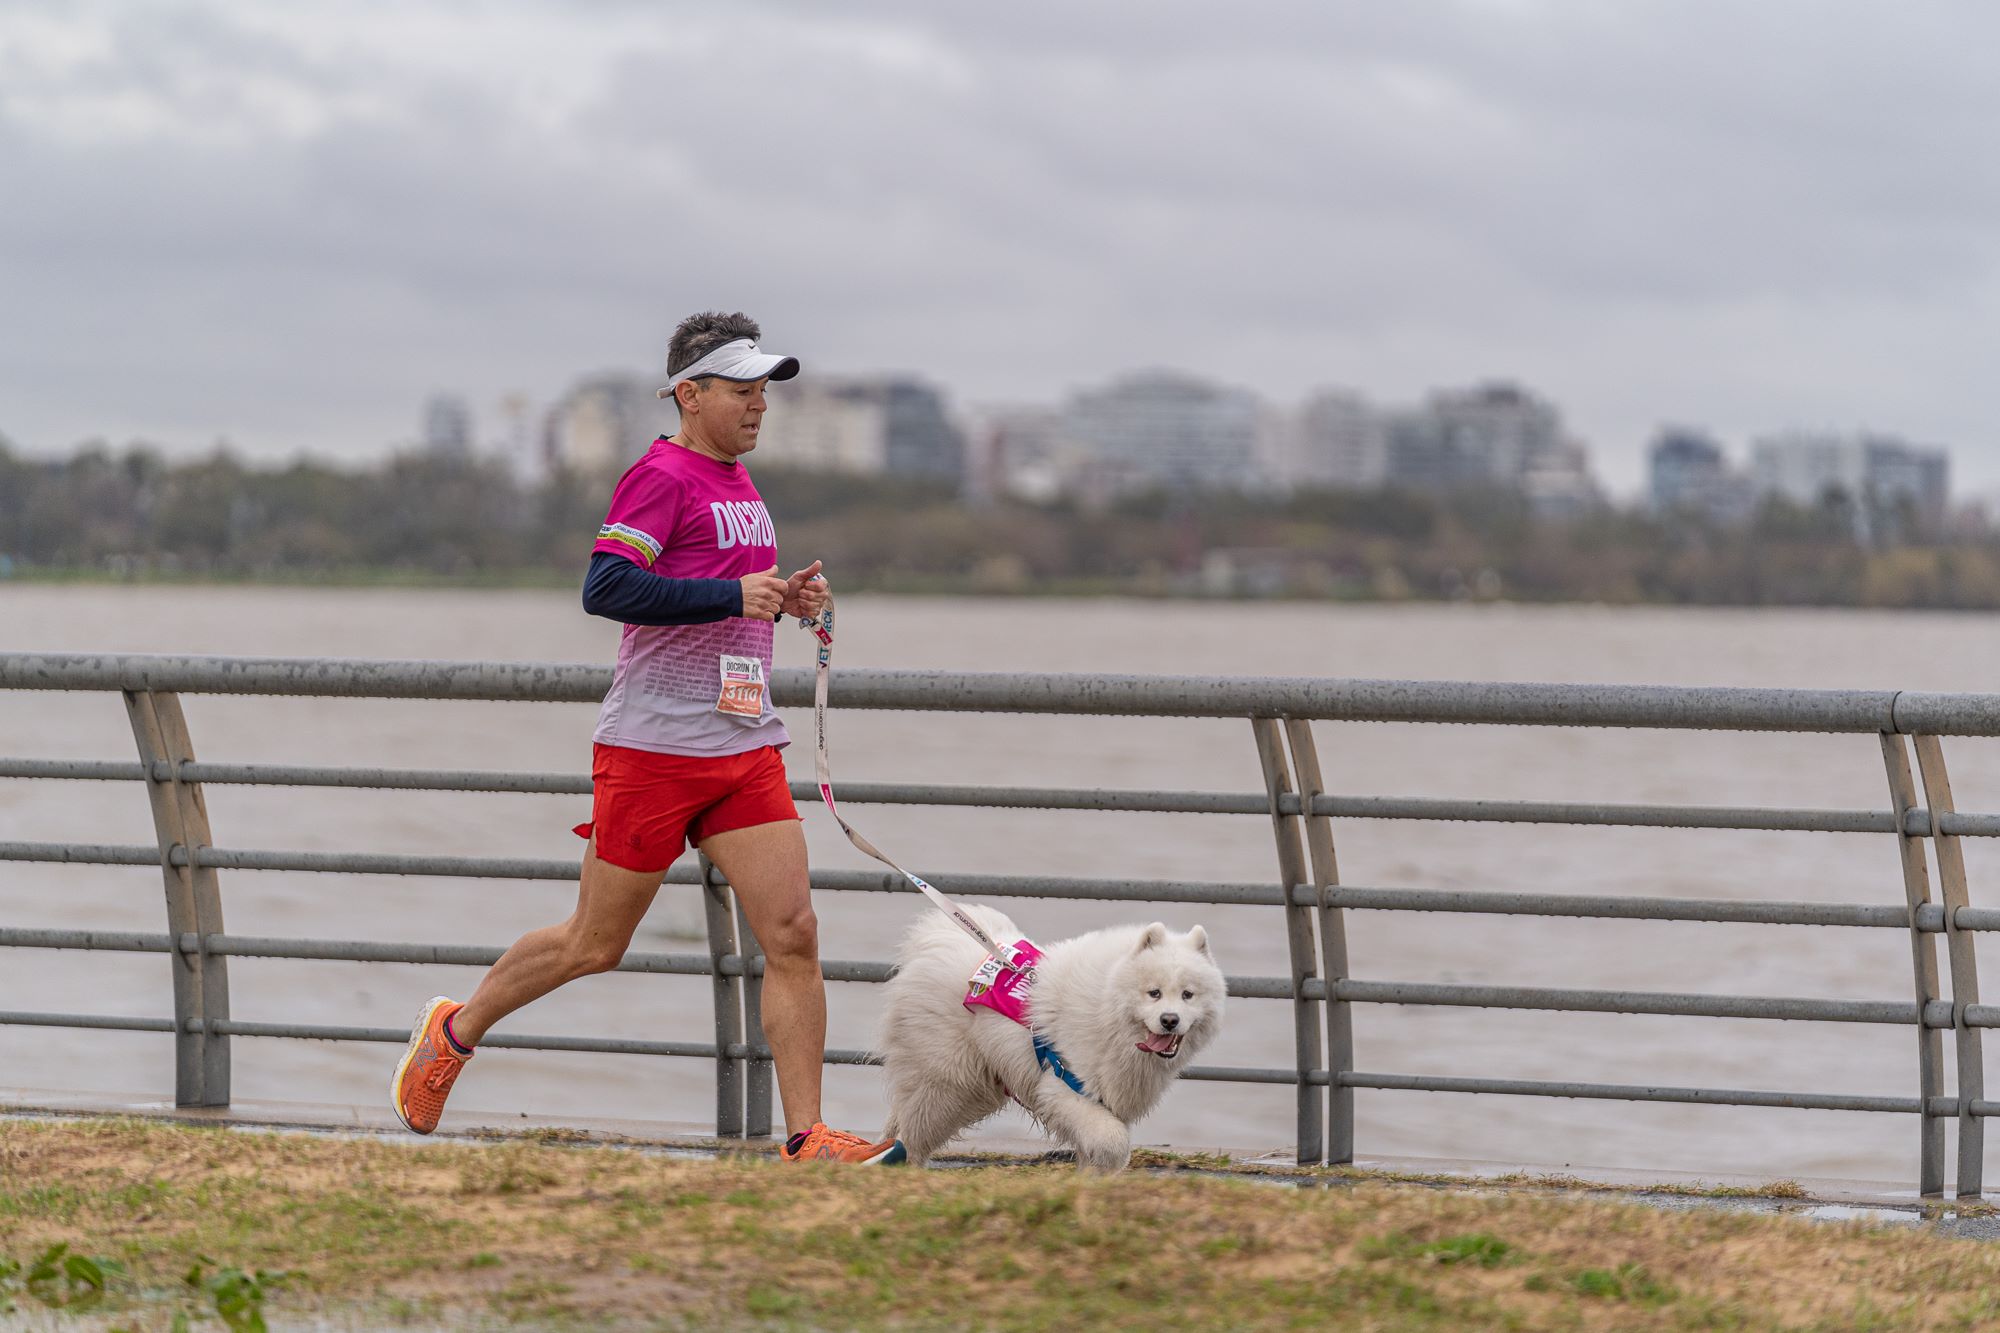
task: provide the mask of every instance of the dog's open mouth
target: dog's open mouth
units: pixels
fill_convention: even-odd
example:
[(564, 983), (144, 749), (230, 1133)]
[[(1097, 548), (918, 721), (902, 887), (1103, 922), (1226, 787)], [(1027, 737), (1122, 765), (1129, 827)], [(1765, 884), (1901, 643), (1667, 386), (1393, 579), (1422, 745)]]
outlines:
[(1162, 1058), (1170, 1059), (1177, 1055), (1182, 1039), (1182, 1034), (1157, 1034), (1149, 1032), (1147, 1036), (1137, 1044), (1137, 1048), (1154, 1054)]

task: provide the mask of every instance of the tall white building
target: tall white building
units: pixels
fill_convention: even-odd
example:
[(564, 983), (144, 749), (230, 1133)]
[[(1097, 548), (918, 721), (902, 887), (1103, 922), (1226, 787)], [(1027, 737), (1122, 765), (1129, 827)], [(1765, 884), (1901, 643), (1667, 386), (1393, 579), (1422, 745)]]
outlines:
[(1072, 447), (1064, 444), (1060, 435), (1060, 415), (1055, 409), (1038, 406), (984, 406), (974, 409), (973, 437), (978, 441), (976, 467), (984, 474), (979, 481), (988, 495), (1009, 495), (1039, 503), (1053, 502), (1067, 492), (1079, 468)]
[(435, 457), (462, 460), (471, 456), (473, 441), (473, 423), (469, 406), (461, 395), (437, 392), (426, 400), (421, 419), (421, 443), (425, 452)]
[(1750, 465), (1753, 483), (1760, 494), (1777, 496), (1801, 505), (1816, 505), (1830, 490), (1857, 496), (1861, 487), (1860, 456), (1850, 441), (1832, 433), (1790, 432), (1753, 440)]
[(673, 405), (656, 397), (656, 379), (621, 373), (607, 373), (580, 380), (549, 410), (544, 427), (544, 453), (550, 466), (590, 473), (619, 472), (635, 461), (659, 434), (671, 433), (678, 421)]
[(1267, 487), (1272, 481), (1264, 463), (1265, 421), (1257, 398), (1248, 392), (1224, 388), (1176, 372), (1150, 371), (1120, 379), (1103, 388), (1074, 394), (1059, 413), (1058, 435), (1073, 449), (1085, 498), (1096, 501), (1150, 489), (1220, 488), (1246, 490)]
[(770, 393), (759, 446), (772, 462), (858, 474), (889, 473), (961, 483), (966, 467), (964, 434), (949, 417), (942, 395), (930, 385), (905, 377), (800, 380), (783, 383)]
[(509, 469), (530, 482), (540, 482), (546, 463), (532, 446), (533, 403), (526, 393), (512, 390), (499, 399), (498, 410), (503, 432), (494, 442), (494, 449)]
[(1753, 441), (1750, 478), (1759, 493), (1779, 496), (1799, 505), (1813, 506), (1836, 494), (1853, 504), (1858, 537), (1884, 536), (1883, 525), (1903, 522), (1899, 515), (1907, 514), (1920, 531), (1934, 531), (1944, 523), (1949, 503), (1949, 460), (1944, 450), (1918, 448), (1895, 436), (1868, 432), (1851, 433), (1791, 431)]
[(1664, 516), (1695, 515), (1720, 523), (1736, 523), (1748, 518), (1756, 500), (1749, 479), (1730, 465), (1720, 444), (1705, 432), (1687, 427), (1667, 426), (1660, 429), (1648, 451), (1648, 503), (1653, 512)]
[(1361, 395), (1349, 391), (1328, 389), (1310, 396), (1291, 419), (1281, 478), (1290, 486), (1364, 490), (1381, 488), (1388, 476), (1387, 432), (1384, 418)]
[(800, 381), (787, 382), (779, 392), (770, 393), (759, 441), (763, 456), (782, 465), (851, 473), (880, 473), (887, 467), (887, 414), (883, 404), (834, 392), (827, 384)]
[(1572, 512), (1598, 504), (1602, 497), (1589, 471), (1586, 448), (1568, 435), (1555, 406), (1518, 385), (1496, 381), (1467, 389), (1435, 391), (1419, 408), (1391, 414), (1386, 426), (1386, 483), (1427, 493), (1488, 487), (1524, 493), (1538, 510), (1548, 513)]

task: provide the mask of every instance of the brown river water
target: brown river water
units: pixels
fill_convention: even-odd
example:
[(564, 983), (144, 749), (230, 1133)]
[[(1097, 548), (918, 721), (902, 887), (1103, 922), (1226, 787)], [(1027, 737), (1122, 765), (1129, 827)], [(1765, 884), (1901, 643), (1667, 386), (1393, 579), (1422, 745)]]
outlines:
[[(1995, 690), (1993, 617), (1859, 612), (896, 599), (844, 598), (840, 664), (934, 668)], [(0, 649), (608, 662), (617, 627), (584, 616), (568, 593), (0, 585)], [(1885, 808), (1887, 788), (1873, 738), (1322, 723), (1316, 731), (1330, 790), (1350, 794)], [(1351, 969), (1358, 978), (1902, 1000), (1910, 995), (1909, 941), (1896, 930), (1583, 921), (1363, 912), (1350, 916)], [(1914, 1095), (1916, 1043), (1908, 1029), (1862, 1025), (1357, 1005), (1357, 1067), (1373, 1071)], [(1889, 836), (1344, 821), (1336, 829), (1343, 881), (1357, 885), (1901, 903), (1898, 856)], [(1365, 1091), (1357, 1093), (1360, 1154), (1487, 1159), (1536, 1165), (1914, 1179), (1917, 1126), (1902, 1116)], [(1254, 791), (1261, 785), (1247, 722), (835, 714), (836, 778)], [(186, 702), (197, 753), (211, 760), (586, 771), (591, 706), (194, 697)], [(879, 845), (949, 890), (953, 871), (1244, 880), (1276, 876), (1269, 824), (1263, 818), (855, 807), (848, 813)], [(215, 787), (208, 794), (217, 843), (240, 847), (574, 857), (583, 798)], [(499, 943), (567, 914), (573, 895), (563, 884), (298, 874), (224, 874), (225, 913), (233, 933)], [(454, 1102), (497, 1112), (700, 1121), (712, 1115), (711, 1066), (695, 1060), (487, 1051), (460, 1084)], [(232, 959), (232, 1008), (239, 1019), (402, 1027), (427, 995), (469, 991), (471, 969)], [(171, 1095), (172, 1052), (164, 1035), (0, 1028), (7, 1087)], [(711, 1033), (706, 980), (620, 974), (577, 982), (512, 1019), (514, 1030), (707, 1040)], [(163, 1015), (170, 992), (160, 957), (18, 950), (0, 954), (0, 1009)], [(0, 863), (0, 919), (17, 926), (162, 930), (158, 871)], [(239, 1099), (377, 1102), (398, 1050), (386, 1045), (237, 1039), (234, 1086)], [(0, 841), (152, 842), (147, 804), (135, 783), (0, 781)], [(1287, 960), (1277, 908), (1151, 908), (1017, 900), (1001, 904), (1039, 940), (1131, 918), (1206, 923), (1227, 971), (1281, 975)], [(1140, 1129), (1140, 1141), (1192, 1147), (1289, 1144), (1291, 1089), (1184, 1083)], [(0, 692), (0, 755), (129, 759), (131, 734), (115, 695)], [(883, 958), (919, 903), (914, 897), (827, 894), (819, 904), (827, 957)], [(1292, 1059), (1288, 1005), (1239, 999), (1207, 1063), (1276, 1066)], [(2000, 809), (2000, 744), (1957, 740), (1947, 746), (1962, 809)], [(869, 1131), (883, 1112), (874, 1070), (829, 1070), (828, 1120)], [(832, 1046), (867, 1045), (875, 988), (832, 985)], [(664, 949), (697, 918), (684, 888), (666, 888), (639, 945)], [(805, 814), (816, 865), (868, 867), (816, 807)], [(1996, 848), (1971, 840), (1973, 900), (1995, 902)], [(810, 715), (794, 711), (793, 778), (810, 777)], [(810, 664), (809, 636), (780, 632), (779, 666)], [(1028, 1133), (1012, 1110), (985, 1132)]]

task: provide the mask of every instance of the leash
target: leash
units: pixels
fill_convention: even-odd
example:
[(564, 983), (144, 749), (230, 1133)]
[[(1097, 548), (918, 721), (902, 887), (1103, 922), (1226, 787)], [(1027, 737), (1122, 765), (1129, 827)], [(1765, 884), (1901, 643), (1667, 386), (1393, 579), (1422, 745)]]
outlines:
[[(891, 860), (849, 824), (839, 812), (832, 790), (826, 720), (833, 644), (833, 607), (829, 600), (817, 620), (800, 617), (799, 623), (818, 639), (815, 673), (816, 776), (824, 804), (854, 847), (902, 875), (987, 952), (988, 957), (974, 977), (966, 1005), (985, 1004), (1026, 1028), (1020, 999), (1033, 978), (1039, 950), (1024, 940), (1019, 947), (998, 941), (956, 903), (915, 874)], [(1052, 1073), (1074, 1093), (1103, 1103), (1086, 1089), (1083, 1079), (1069, 1066), (1046, 1034), (1032, 1035), (1034, 1056), (1039, 1067)], [(1014, 976), (1005, 980), (998, 975), (1003, 968)], [(1004, 991), (1010, 1003), (994, 1002)]]
[(827, 711), (833, 644), (834, 611), (830, 599), (816, 620), (800, 617), (799, 625), (813, 633), (818, 641), (815, 671), (814, 699), (816, 742), (816, 777), (824, 803), (852, 845), (862, 852), (899, 873), (1009, 971), (1024, 977), (1032, 973), (1032, 960), (1024, 958), (1014, 946), (998, 941), (961, 907), (917, 875), (891, 860), (845, 820), (836, 804), (831, 784), (827, 729)]

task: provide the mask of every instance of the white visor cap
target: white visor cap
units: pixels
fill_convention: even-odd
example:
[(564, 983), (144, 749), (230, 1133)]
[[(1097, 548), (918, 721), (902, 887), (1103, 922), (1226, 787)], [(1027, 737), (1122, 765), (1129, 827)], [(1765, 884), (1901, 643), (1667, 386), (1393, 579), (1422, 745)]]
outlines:
[(656, 397), (669, 398), (680, 383), (697, 378), (714, 377), (739, 382), (769, 379), (782, 381), (795, 377), (801, 369), (797, 358), (762, 353), (754, 341), (746, 338), (732, 341), (714, 349), (670, 378), (668, 384), (656, 391)]

